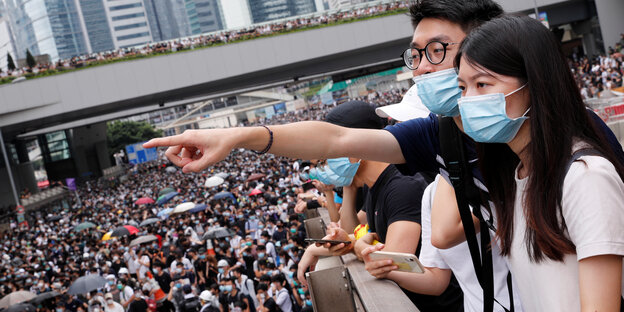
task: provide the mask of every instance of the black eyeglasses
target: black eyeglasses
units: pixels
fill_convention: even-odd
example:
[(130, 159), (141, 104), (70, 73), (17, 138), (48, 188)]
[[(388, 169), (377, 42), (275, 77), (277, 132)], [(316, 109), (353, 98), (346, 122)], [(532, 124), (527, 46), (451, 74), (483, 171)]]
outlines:
[(422, 60), (422, 55), (424, 51), (424, 53), (428, 61), (433, 65), (437, 65), (443, 62), (445, 58), (447, 50), (447, 46), (452, 45), (459, 44), (457, 43), (447, 43), (439, 41), (431, 41), (426, 45), (424, 49), (413, 48), (409, 48), (404, 51), (402, 55), (401, 55), (406, 65), (409, 69), (413, 70), (417, 69), (420, 64)]

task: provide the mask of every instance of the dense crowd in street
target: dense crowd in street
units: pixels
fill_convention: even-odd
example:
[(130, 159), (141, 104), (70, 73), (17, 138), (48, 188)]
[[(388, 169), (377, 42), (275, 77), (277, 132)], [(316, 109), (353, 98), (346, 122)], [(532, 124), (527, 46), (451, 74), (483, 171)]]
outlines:
[(622, 34), (622, 39), (611, 52), (608, 57), (603, 55), (593, 59), (588, 59), (586, 56), (580, 57), (573, 56), (570, 61), (570, 66), (574, 74), (579, 88), (584, 99), (593, 98), (597, 97), (605, 90), (611, 90), (624, 87), (623, 77), (624, 75), (624, 55), (621, 53), (624, 52), (624, 34)]
[(67, 59), (61, 59), (50, 64), (37, 64), (32, 70), (26, 67), (4, 72), (0, 70), (0, 78), (8, 76), (18, 77), (30, 72), (37, 74), (52, 70), (64, 70), (81, 67), (94, 63), (99, 63), (137, 56), (144, 56), (188, 50), (209, 46), (228, 43), (234, 41), (245, 40), (302, 29), (330, 24), (383, 14), (388, 12), (407, 9), (408, 1), (403, 0), (390, 3), (377, 5), (350, 10), (343, 10), (336, 12), (331, 11), (317, 16), (307, 17), (302, 17), (270, 24), (253, 26), (247, 28), (221, 31), (216, 33), (176, 39), (164, 42), (152, 43), (142, 46), (125, 48), (116, 50), (77, 56)]
[[(270, 155), (260, 156), (242, 149), (204, 174), (182, 174), (181, 170), (170, 167), (164, 157), (159, 161), (128, 168), (128, 181), (106, 180), (87, 183), (76, 190), (80, 201), (72, 196), (72, 205), (66, 209), (48, 208), (31, 212), (31, 220), (37, 220), (27, 229), (19, 229), (14, 223), (11, 230), (2, 234), (0, 281), (0, 297), (22, 290), (34, 295), (55, 292), (53, 298), (38, 302), (39, 311), (146, 311), (197, 311), (206, 305), (226, 311), (277, 311), (276, 307), (299, 306), (294, 312), (310, 306), (308, 289), (296, 278), (296, 266), (304, 246), (305, 230), (300, 216), (294, 212), (295, 205), (304, 203), (301, 194), (315, 191), (302, 187), (305, 180), (300, 175), (304, 168), (301, 163)], [(264, 122), (277, 124), (303, 119), (321, 120), (328, 110), (312, 108), (292, 114), (278, 115)], [(81, 276), (101, 277), (106, 283), (89, 292), (73, 292), (70, 288)], [(214, 187), (204, 187), (205, 180), (218, 174), (224, 178), (224, 182)], [(196, 209), (182, 213), (168, 212), (184, 202), (193, 204)], [(127, 225), (130, 230), (110, 238), (105, 236), (108, 232)], [(165, 193), (170, 195), (169, 201), (152, 203)], [(153, 238), (141, 244), (133, 244), (132, 240), (143, 237)], [(207, 235), (227, 231), (213, 240)], [(136, 201), (149, 198), (147, 205)]]

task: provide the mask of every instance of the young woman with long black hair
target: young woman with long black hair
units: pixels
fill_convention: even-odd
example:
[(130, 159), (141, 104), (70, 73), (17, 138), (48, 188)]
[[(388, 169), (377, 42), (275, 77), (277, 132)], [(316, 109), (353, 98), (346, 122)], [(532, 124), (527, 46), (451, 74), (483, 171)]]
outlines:
[(541, 23), (526, 17), (508, 16), (488, 22), (472, 31), (462, 43), (455, 61), (462, 98), (458, 100), (464, 132), (478, 142), (479, 164), (495, 209), (498, 242), (502, 253), (507, 258), (525, 309), (529, 311), (618, 311), (622, 296), (622, 258), (624, 251), (624, 169), (602, 133), (590, 119), (557, 40)]

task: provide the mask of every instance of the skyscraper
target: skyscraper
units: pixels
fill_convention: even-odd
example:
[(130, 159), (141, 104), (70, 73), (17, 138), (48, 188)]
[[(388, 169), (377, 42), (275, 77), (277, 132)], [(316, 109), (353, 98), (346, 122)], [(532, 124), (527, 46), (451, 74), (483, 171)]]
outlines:
[(124, 48), (151, 42), (153, 41), (147, 15), (142, 0), (120, 0), (110, 1), (103, 2), (107, 12), (108, 19), (112, 30), (113, 41), (116, 48)]
[(8, 21), (0, 16), (0, 67), (3, 71), (7, 70), (7, 56), (9, 52), (16, 62), (16, 54), (11, 32)]
[(315, 0), (274, 0), (270, 1), (260, 0), (248, 0), (253, 23), (260, 23), (294, 16), (307, 14), (316, 12), (316, 7)]
[(158, 0), (144, 0), (145, 7), (152, 35), (154, 41), (162, 41), (191, 35), (191, 31), (188, 17), (186, 11), (186, 0), (170, 0), (166, 1)]
[(83, 20), (88, 22), (84, 23), (92, 52), (98, 52), (114, 50), (115, 46), (113, 40), (112, 35), (103, 0), (79, 0), (80, 8)]
[(252, 19), (249, 7), (249, 3), (245, 0), (220, 0), (220, 5), (224, 22), (224, 29), (236, 29), (244, 27), (252, 24)]
[(224, 28), (223, 18), (218, 0), (186, 0), (186, 10), (192, 34), (197, 34), (216, 31)]
[(75, 0), (4, 0), (6, 5), (6, 13), (14, 40), (16, 48), (17, 58), (25, 58), (27, 48), (33, 55), (48, 54), (51, 60), (62, 58), (68, 58), (87, 53), (89, 49), (83, 23)]

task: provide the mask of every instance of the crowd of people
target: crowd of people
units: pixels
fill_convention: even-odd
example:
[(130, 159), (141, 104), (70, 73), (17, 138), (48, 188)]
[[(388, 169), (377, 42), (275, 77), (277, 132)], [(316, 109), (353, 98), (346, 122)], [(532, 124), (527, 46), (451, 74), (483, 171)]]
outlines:
[(573, 55), (570, 60), (570, 66), (574, 74), (579, 88), (584, 99), (594, 98), (599, 96), (604, 90), (611, 90), (624, 87), (623, 77), (624, 73), (624, 34), (621, 34), (622, 38), (620, 42), (616, 44), (615, 48), (611, 50), (608, 56), (602, 55), (591, 60), (585, 56), (581, 57)]
[(138, 56), (168, 53), (227, 43), (241, 40), (245, 40), (287, 32), (298, 29), (302, 29), (341, 22), (384, 14), (391, 11), (404, 10), (408, 7), (409, 1), (402, 0), (389, 3), (381, 4), (350, 10), (343, 10), (336, 12), (331, 11), (317, 16), (307, 17), (299, 17), (294, 19), (263, 25), (259, 25), (241, 29), (227, 30), (216, 33), (176, 39), (164, 42), (146, 44), (144, 46), (124, 48), (112, 51), (108, 51), (77, 56), (67, 59), (62, 59), (49, 64), (38, 64), (33, 68), (24, 67), (6, 71), (0, 71), (0, 78), (7, 77), (19, 77), (28, 73), (36, 75), (52, 71), (61, 71), (125, 58), (129, 59)]
[[(0, 279), (0, 297), (23, 289), (38, 295), (55, 290), (59, 295), (38, 305), (39, 311), (191, 311), (241, 311), (284, 311), (310, 309), (311, 304), (307, 287), (296, 278), (297, 263), (304, 248), (305, 231), (300, 214), (294, 212), (295, 205), (304, 203), (303, 194), (312, 192), (301, 175), (306, 164), (270, 155), (259, 156), (249, 151), (238, 151), (206, 173), (187, 175), (178, 170), (172, 173), (170, 163), (163, 157), (158, 161), (128, 168), (127, 180), (88, 182), (77, 190), (80, 201), (71, 196), (72, 207), (45, 207), (40, 210), (27, 212), (34, 222), (29, 228), (13, 227), (2, 235)], [(321, 120), (329, 108), (312, 108), (260, 121), (267, 124), (291, 122), (295, 120)], [(106, 279), (107, 284), (93, 291), (74, 295), (66, 292), (80, 276), (98, 275)], [(168, 215), (159, 213), (185, 202), (207, 205), (205, 210)], [(157, 201), (161, 190), (171, 188), (178, 194), (165, 204), (135, 204), (143, 196)], [(105, 233), (125, 225), (135, 226), (139, 232), (103, 240)], [(222, 185), (210, 188), (203, 187), (206, 179), (219, 173), (226, 177)], [(232, 230), (229, 234), (217, 239), (205, 238), (205, 233), (221, 228)], [(132, 239), (154, 234), (157, 239), (140, 245), (130, 245)], [(158, 221), (141, 227), (141, 222), (155, 217)], [(82, 229), (78, 226), (87, 222), (93, 223), (93, 227)], [(216, 199), (218, 192), (228, 196)], [(250, 180), (255, 173), (262, 176)], [(249, 195), (256, 189), (260, 194)]]

